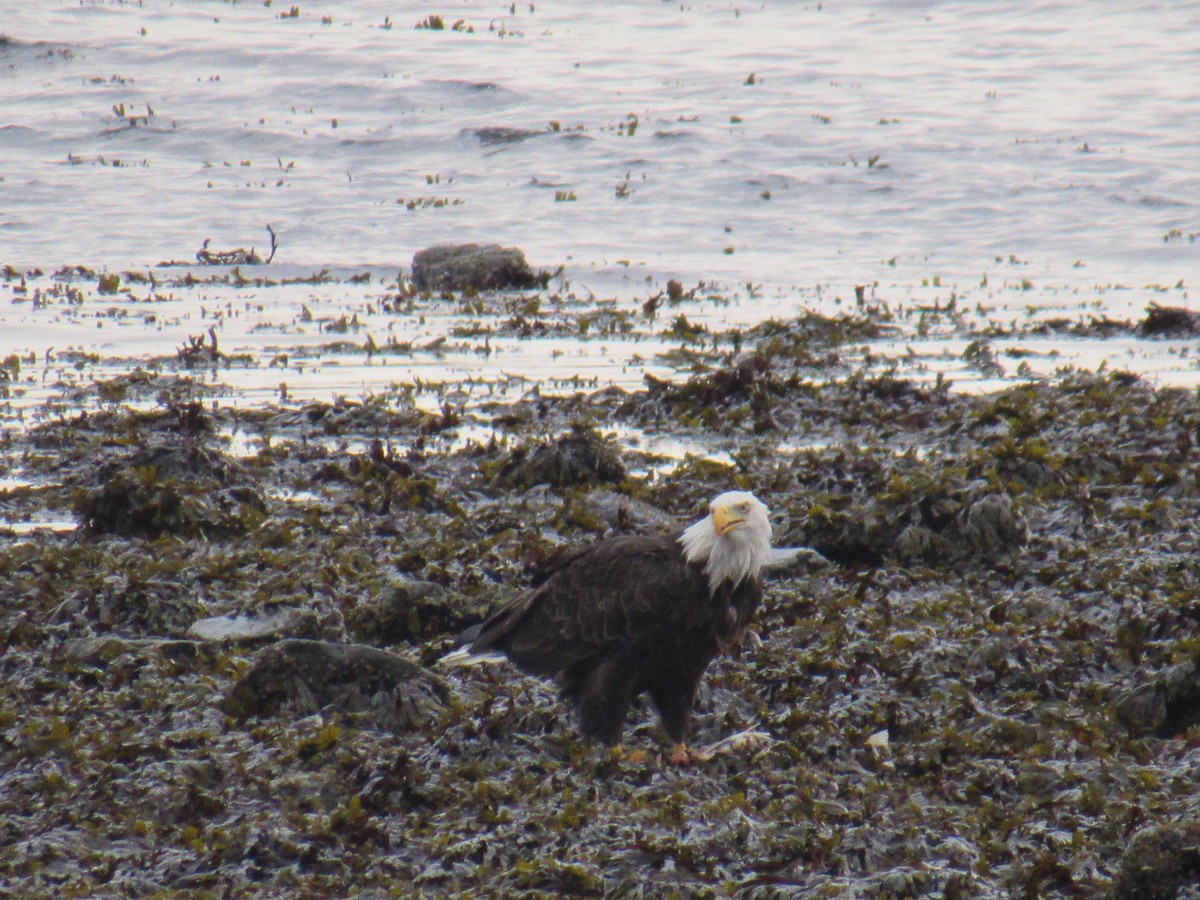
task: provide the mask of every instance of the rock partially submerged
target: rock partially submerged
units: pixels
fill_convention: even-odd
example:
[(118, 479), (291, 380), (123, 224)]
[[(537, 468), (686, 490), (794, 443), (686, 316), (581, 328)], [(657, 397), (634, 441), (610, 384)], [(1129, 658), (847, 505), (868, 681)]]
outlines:
[(224, 710), (238, 719), (283, 713), (300, 718), (331, 705), (341, 712), (362, 714), (377, 727), (400, 732), (425, 725), (440, 712), (450, 695), (442, 680), (419, 665), (390, 652), (358, 644), (341, 644), (290, 638), (270, 646), (259, 653), (251, 669), (231, 688), (223, 703)]
[(1184, 308), (1176, 307), (1167, 307), (1151, 304), (1147, 310), (1147, 316), (1138, 326), (1138, 333), (1144, 337), (1192, 337), (1200, 334), (1200, 314)]
[(534, 130), (504, 126), (484, 126), (468, 130), (468, 133), (475, 137), (482, 145), (489, 146), (519, 143), (533, 138), (551, 134), (549, 130)]
[(438, 245), (419, 251), (414, 255), (411, 266), (411, 279), (419, 290), (445, 291), (523, 289), (546, 286), (550, 273), (533, 271), (520, 248), (488, 244), (467, 243)]

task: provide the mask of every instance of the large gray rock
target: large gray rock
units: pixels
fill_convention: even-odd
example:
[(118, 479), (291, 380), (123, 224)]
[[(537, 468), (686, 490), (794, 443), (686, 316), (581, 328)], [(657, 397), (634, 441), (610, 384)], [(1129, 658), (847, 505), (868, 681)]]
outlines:
[(414, 285), (421, 290), (474, 290), (527, 289), (546, 285), (549, 274), (532, 270), (519, 248), (488, 244), (469, 243), (440, 245), (417, 251), (412, 260), (411, 275)]

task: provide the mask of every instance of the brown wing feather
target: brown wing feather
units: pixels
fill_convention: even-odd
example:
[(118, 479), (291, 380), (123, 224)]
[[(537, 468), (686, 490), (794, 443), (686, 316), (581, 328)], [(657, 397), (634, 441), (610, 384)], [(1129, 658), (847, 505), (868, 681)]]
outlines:
[(606, 540), (572, 550), (552, 562), (541, 575), (541, 584), (492, 613), (471, 645), (474, 651), (500, 650), (524, 669), (539, 674), (550, 674), (601, 653), (620, 643), (650, 646), (699, 627), (717, 614), (699, 569), (687, 563), (674, 536), (630, 536)]

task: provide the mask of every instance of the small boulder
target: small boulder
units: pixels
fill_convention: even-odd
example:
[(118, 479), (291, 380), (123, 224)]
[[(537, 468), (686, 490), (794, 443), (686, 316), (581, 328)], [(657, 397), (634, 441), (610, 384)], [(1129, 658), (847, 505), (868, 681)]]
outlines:
[(930, 490), (899, 508), (873, 497), (852, 497), (837, 509), (828, 508), (819, 519), (811, 517), (800, 530), (799, 538), (827, 558), (846, 565), (878, 564), (889, 555), (906, 565), (940, 565), (974, 560), (989, 564), (1029, 542), (1028, 524), (1006, 494), (990, 493), (985, 485), (972, 484)]
[(412, 258), (411, 277), (416, 289), (438, 291), (525, 289), (546, 286), (550, 273), (533, 271), (519, 248), (488, 244), (467, 244), (439, 245), (419, 251)]
[(64, 644), (61, 655), (68, 667), (77, 670), (91, 668), (111, 670), (119, 667), (122, 659), (137, 659), (136, 666), (142, 666), (145, 657), (158, 656), (178, 664), (200, 657), (202, 648), (195, 641), (164, 638), (128, 638), (110, 633), (69, 639)]
[(403, 731), (421, 727), (441, 712), (450, 694), (443, 681), (419, 665), (390, 652), (358, 644), (340, 644), (289, 638), (260, 651), (251, 669), (231, 688), (222, 705), (225, 712), (239, 719), (276, 714), (284, 711), (299, 718), (331, 705), (344, 712), (362, 714), (368, 722), (381, 729)]

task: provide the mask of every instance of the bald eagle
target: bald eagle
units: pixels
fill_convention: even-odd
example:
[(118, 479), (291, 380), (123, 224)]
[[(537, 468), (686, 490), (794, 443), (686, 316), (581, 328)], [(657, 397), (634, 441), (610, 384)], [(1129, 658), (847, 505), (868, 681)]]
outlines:
[(618, 742), (633, 699), (647, 693), (673, 746), (671, 761), (681, 763), (690, 759), (685, 741), (696, 694), (705, 669), (715, 657), (737, 647), (762, 599), (761, 570), (772, 560), (771, 529), (767, 507), (749, 492), (729, 491), (714, 498), (705, 517), (676, 534), (620, 536), (569, 550), (538, 573), (531, 589), (494, 611), (477, 629), (465, 650), (472, 656), (501, 653), (527, 674), (559, 677), (562, 698), (575, 709), (582, 734), (611, 746)]

